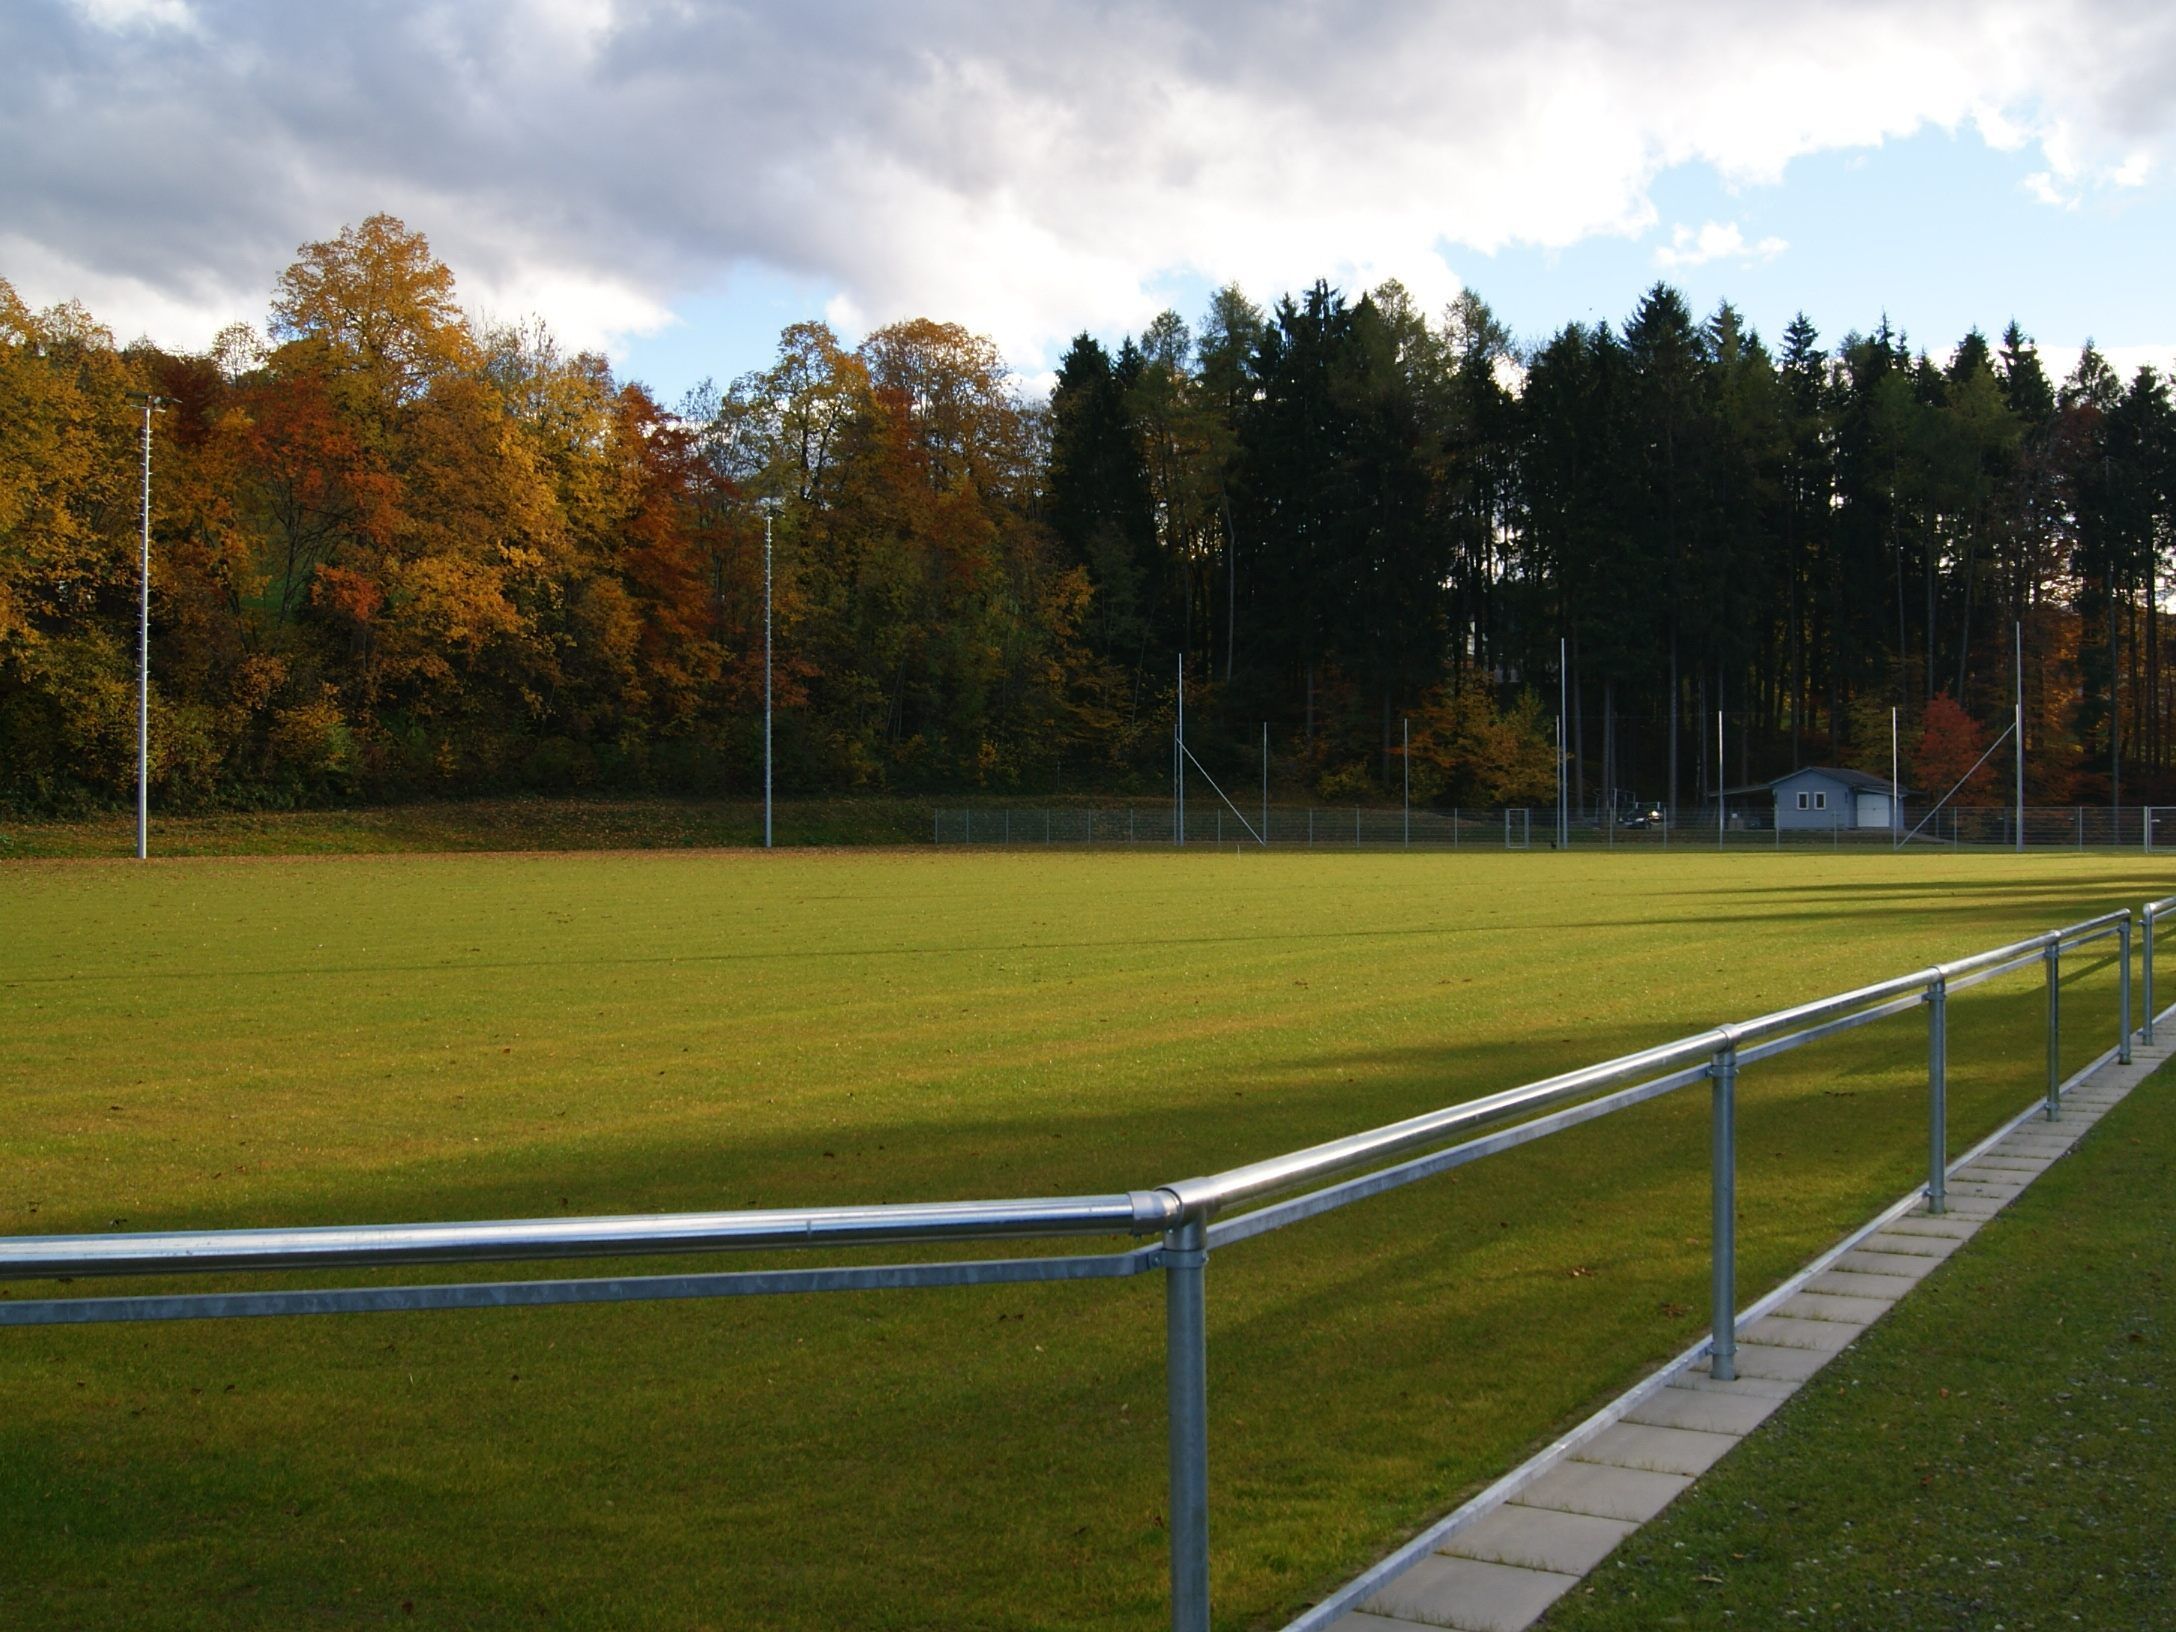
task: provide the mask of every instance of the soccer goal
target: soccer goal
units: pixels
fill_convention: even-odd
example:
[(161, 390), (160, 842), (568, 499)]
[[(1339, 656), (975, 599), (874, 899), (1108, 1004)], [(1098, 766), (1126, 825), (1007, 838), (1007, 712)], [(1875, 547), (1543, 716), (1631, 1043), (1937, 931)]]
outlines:
[[(2146, 853), (2165, 853), (2176, 849), (2176, 807), (2145, 806), (2142, 812), (2143, 846)], [(2082, 849), (2083, 820), (2081, 812), (2079, 823)]]
[(1526, 807), (1507, 807), (1504, 811), (1504, 841), (1506, 850), (1523, 850), (1531, 848), (1531, 810)]

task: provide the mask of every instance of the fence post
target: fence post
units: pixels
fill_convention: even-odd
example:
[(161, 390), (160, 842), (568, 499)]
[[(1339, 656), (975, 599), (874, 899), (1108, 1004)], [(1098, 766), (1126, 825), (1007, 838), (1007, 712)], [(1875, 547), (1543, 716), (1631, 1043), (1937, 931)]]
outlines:
[(2060, 943), (2058, 939), (2049, 943), (2044, 955), (2046, 966), (2047, 1028), (2046, 1097), (2045, 1116), (2050, 1122), (2059, 1118), (2060, 1057)]
[(2121, 964), (2120, 994), (2120, 1031), (2118, 1053), (2118, 1063), (2127, 1065), (2132, 1063), (2132, 969), (2131, 965), (2132, 943), (2132, 925), (2127, 913), (2119, 929), (2119, 940)]
[(1937, 973), (1926, 994), (1929, 1011), (1929, 1082), (1930, 1104), (1929, 1137), (1930, 1147), (1928, 1197), (1929, 1213), (1939, 1215), (1946, 1212), (1946, 976)]
[(1719, 1382), (1735, 1379), (1735, 1147), (1734, 1108), (1737, 1068), (1734, 1042), (1717, 1051), (1708, 1073), (1712, 1080), (1712, 1141), (1711, 1376)]
[(1170, 1618), (1173, 1632), (1209, 1632), (1205, 1284), (1206, 1246), (1205, 1221), (1197, 1216), (1185, 1220), (1166, 1233), (1163, 1262), (1166, 1273), (1168, 1442), (1169, 1456)]
[(2154, 1045), (2155, 1004), (2153, 982), (2156, 913), (2151, 905), (2144, 909), (2143, 950), (2143, 1041), (2150, 1047)]

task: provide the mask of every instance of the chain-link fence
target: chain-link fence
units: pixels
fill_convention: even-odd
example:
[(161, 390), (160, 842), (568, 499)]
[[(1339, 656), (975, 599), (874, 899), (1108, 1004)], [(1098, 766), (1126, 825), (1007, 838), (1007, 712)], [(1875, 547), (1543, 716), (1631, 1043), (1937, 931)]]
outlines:
[[(1169, 802), (1116, 805), (945, 807), (933, 811), (931, 837), (937, 845), (1094, 847), (1267, 846), (1279, 849), (1553, 849), (1559, 846), (1557, 812), (1551, 807), (1452, 811), (1321, 805), (1279, 805), (1240, 814), (1220, 804), (1188, 807), (1182, 832)], [(1719, 819), (1712, 805), (1703, 813), (1687, 809), (1674, 821), (1666, 811), (1624, 819), (1582, 811), (1570, 819), (1564, 841), (1571, 849), (1745, 850), (2015, 849), (2019, 830), (2018, 812), (2007, 807), (1906, 807), (1899, 827), (1777, 827), (1770, 809), (1726, 810)], [(2176, 847), (2176, 807), (2030, 806), (2023, 813), (2024, 847), (2034, 850), (2138, 850)]]
[[(1272, 848), (1451, 849), (1465, 847), (1504, 847), (1508, 835), (1514, 848), (1548, 842), (1548, 813), (1459, 811), (1372, 809), (1347, 806), (1273, 806), (1265, 813), (1258, 810), (1241, 816), (1220, 805), (1186, 811), (1182, 841), (1189, 846), (1259, 846), (1265, 839)], [(1180, 844), (1182, 835), (1170, 804), (1143, 804), (1118, 807), (942, 807), (933, 813), (932, 840), (940, 845), (1119, 847)]]

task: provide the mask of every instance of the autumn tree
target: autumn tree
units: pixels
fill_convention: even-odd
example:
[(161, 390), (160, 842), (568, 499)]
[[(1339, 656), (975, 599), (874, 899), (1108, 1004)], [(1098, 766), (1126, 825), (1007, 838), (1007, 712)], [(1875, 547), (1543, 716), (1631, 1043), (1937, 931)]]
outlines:
[(455, 297), (453, 272), (432, 254), (426, 237), (389, 214), (379, 213), (329, 239), (302, 245), (298, 260), (280, 275), (271, 312), (271, 334), (291, 350), (286, 366), (297, 366), (296, 347), (313, 363), (355, 383), (366, 411), (380, 420), (421, 395), (436, 378), (473, 360), (473, 344)]
[(1978, 805), (1991, 803), (1997, 780), (1993, 766), (1979, 762), (1987, 747), (1986, 733), (1945, 690), (1938, 692), (1925, 708), (1920, 734), (1910, 753), (1910, 773), (1923, 795), (1932, 801), (1950, 795), (1957, 804)]

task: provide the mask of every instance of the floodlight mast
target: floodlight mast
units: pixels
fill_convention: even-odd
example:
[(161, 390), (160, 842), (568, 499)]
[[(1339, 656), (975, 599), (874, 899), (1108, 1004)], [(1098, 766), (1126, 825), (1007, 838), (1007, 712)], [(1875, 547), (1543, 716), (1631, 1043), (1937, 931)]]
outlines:
[(140, 585), (139, 632), (139, 679), (136, 856), (138, 860), (148, 859), (148, 701), (149, 682), (148, 651), (150, 580), (150, 526), (152, 414), (163, 410), (168, 399), (156, 393), (130, 391), (127, 396), (142, 407)]
[(1897, 848), (1901, 821), (1900, 810), (1899, 739), (1900, 721), (1898, 707), (1892, 706), (1892, 765), (1890, 815), (1890, 826), (1892, 838), (1892, 849)]
[(2015, 850), (2022, 855), (2025, 847), (2024, 827), (2025, 817), (2024, 772), (2022, 636), (2021, 619), (2013, 624), (2016, 689), (2013, 724), (2014, 734), (2014, 792), (2016, 811)]
[(1184, 761), (1186, 753), (1184, 730), (1184, 654), (1182, 650), (1177, 657), (1177, 681), (1175, 697), (1174, 757), (1174, 843), (1177, 848), (1185, 845), (1185, 818)]
[(764, 512), (765, 530), (764, 587), (764, 848), (773, 847), (773, 666), (772, 643), (773, 608), (773, 569), (772, 530), (774, 518), (783, 501), (775, 495), (766, 495), (758, 501)]
[(1568, 802), (1567, 784), (1569, 747), (1566, 736), (1566, 724), (1568, 712), (1568, 640), (1560, 636), (1560, 659), (1559, 663), (1560, 703), (1557, 730), (1557, 848), (1560, 852), (1568, 849)]

